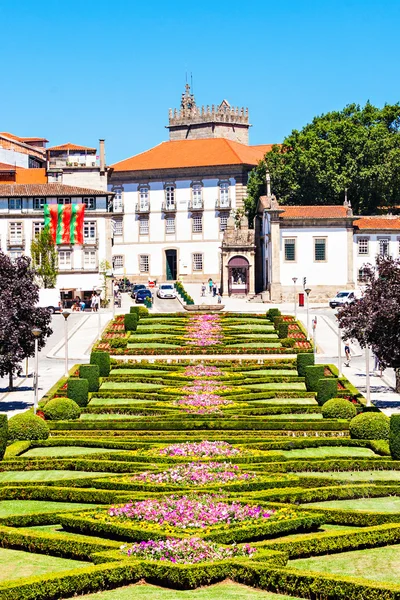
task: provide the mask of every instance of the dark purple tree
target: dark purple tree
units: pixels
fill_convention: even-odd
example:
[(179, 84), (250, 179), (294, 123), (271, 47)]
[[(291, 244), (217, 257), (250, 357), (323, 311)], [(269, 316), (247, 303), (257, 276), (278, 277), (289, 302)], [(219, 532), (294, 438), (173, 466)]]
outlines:
[(9, 375), (9, 388), (13, 389), (13, 376), (20, 369), (22, 360), (34, 355), (34, 337), (31, 330), (35, 327), (40, 328), (42, 332), (38, 339), (39, 351), (45, 344), (46, 339), (52, 332), (50, 326), (51, 316), (47, 309), (35, 307), (39, 298), (38, 287), (34, 282), (35, 273), (30, 264), (30, 259), (24, 256), (12, 261), (9, 256), (0, 251), (0, 376)]
[(400, 392), (400, 259), (394, 259), (390, 257), (378, 257), (375, 266), (367, 265), (363, 268), (366, 285), (366, 289), (361, 299), (340, 309), (338, 313), (338, 320), (343, 332), (343, 338), (347, 340), (354, 339), (358, 341), (361, 347), (370, 346), (380, 362), (383, 368), (390, 367), (394, 368), (396, 373), (396, 392)]

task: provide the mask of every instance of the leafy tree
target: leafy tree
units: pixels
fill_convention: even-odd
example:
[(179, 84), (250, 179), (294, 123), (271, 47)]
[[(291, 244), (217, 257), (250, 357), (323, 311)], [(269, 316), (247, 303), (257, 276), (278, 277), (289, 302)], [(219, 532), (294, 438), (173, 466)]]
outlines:
[(35, 273), (30, 264), (30, 259), (24, 256), (17, 259), (13, 262), (8, 255), (0, 252), (1, 293), (0, 298), (0, 376), (9, 375), (9, 388), (13, 389), (13, 375), (20, 369), (22, 360), (34, 355), (34, 337), (32, 333), (32, 327), (39, 327), (42, 332), (38, 338), (39, 350), (45, 345), (45, 340), (52, 332), (50, 326), (51, 316), (48, 309), (35, 307), (39, 299), (38, 286), (34, 283)]
[(32, 265), (35, 270), (42, 288), (55, 288), (58, 272), (58, 256), (56, 246), (48, 229), (49, 228), (44, 228), (37, 237), (32, 240), (31, 247)]
[(356, 214), (374, 214), (379, 207), (392, 208), (400, 203), (400, 104), (386, 105), (380, 109), (368, 102), (364, 107), (354, 104), (347, 105), (342, 111), (335, 111), (316, 117), (300, 131), (294, 129), (281, 146), (276, 145), (250, 175), (246, 207), (250, 215), (255, 213), (257, 201), (264, 190), (264, 173), (267, 165), (270, 173), (272, 189), (280, 203), (294, 205), (319, 204), (343, 204), (344, 192), (348, 188), (348, 197)]
[(390, 257), (377, 257), (376, 268), (369, 264), (363, 267), (366, 283), (366, 289), (361, 299), (353, 303), (342, 307), (338, 313), (339, 324), (344, 334), (343, 339), (356, 339), (362, 347), (370, 346), (383, 368), (390, 367), (394, 368), (396, 373), (396, 392), (400, 392), (400, 259), (394, 259)]
[(102, 305), (105, 309), (109, 305), (108, 291), (108, 287), (107, 280), (108, 282), (108, 277), (107, 273), (112, 270), (112, 265), (104, 258), (100, 263), (99, 268), (99, 272), (101, 276), (103, 281), (102, 286), (103, 294)]

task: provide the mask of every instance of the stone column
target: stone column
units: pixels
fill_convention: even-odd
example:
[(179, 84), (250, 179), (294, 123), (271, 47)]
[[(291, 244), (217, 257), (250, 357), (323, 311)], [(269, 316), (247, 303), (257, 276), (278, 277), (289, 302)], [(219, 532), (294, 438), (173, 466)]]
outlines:
[(271, 268), (270, 296), (271, 302), (281, 302), (281, 291), (280, 268), (280, 221), (272, 217), (271, 219), (270, 226)]
[(347, 231), (347, 285), (354, 285), (354, 247), (353, 232), (353, 228), (349, 228)]

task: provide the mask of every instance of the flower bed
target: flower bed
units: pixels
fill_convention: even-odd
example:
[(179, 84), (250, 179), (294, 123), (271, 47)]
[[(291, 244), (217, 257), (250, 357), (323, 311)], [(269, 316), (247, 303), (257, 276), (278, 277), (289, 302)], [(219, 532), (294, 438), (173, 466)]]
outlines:
[(226, 457), (237, 456), (241, 454), (241, 451), (230, 444), (222, 441), (208, 441), (207, 440), (200, 442), (186, 442), (170, 445), (152, 452), (162, 456), (196, 457)]
[(194, 345), (202, 347), (207, 346), (211, 346), (221, 342), (223, 338), (222, 329), (219, 315), (203, 314), (205, 315), (196, 315), (189, 318), (189, 322), (185, 325), (186, 333), (184, 337), (188, 345)]
[(245, 481), (256, 478), (255, 473), (242, 473), (237, 465), (232, 465), (228, 463), (220, 463), (216, 462), (206, 463), (193, 463), (193, 462), (172, 467), (162, 472), (158, 473), (143, 472), (133, 477), (131, 481), (146, 483), (168, 484), (201, 486), (213, 483), (225, 483), (241, 481)]

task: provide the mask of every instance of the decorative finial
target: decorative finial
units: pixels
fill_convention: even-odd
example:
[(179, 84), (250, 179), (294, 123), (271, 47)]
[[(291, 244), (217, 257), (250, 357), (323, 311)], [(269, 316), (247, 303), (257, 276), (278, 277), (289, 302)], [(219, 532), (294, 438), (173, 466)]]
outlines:
[(347, 191), (348, 191), (346, 187), (345, 189), (345, 198), (344, 203), (343, 205), (347, 208), (351, 208), (351, 203), (348, 199), (347, 195)]
[(267, 168), (266, 175), (266, 191), (267, 197), (270, 197), (271, 195), (271, 186), (270, 181), (271, 183), (270, 175), (268, 170)]

